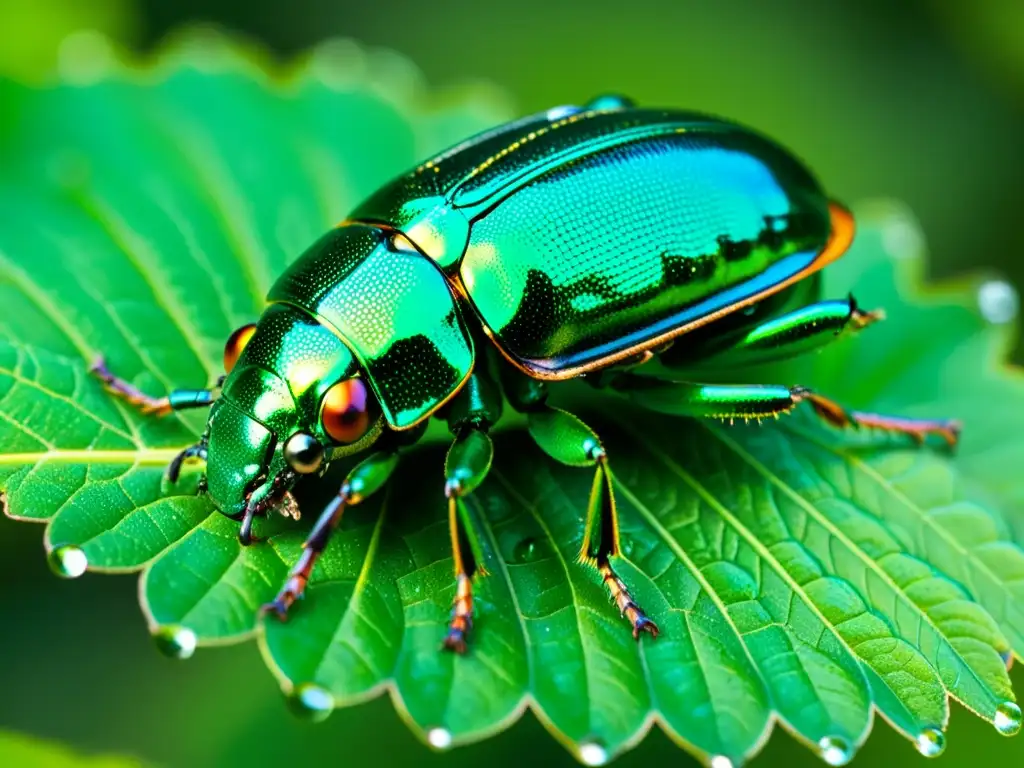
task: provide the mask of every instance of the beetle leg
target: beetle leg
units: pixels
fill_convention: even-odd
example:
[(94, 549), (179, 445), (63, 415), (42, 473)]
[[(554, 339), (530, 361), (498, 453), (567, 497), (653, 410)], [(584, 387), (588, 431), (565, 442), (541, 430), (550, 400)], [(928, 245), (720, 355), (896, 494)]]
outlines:
[(856, 428), (861, 427), (908, 435), (918, 444), (923, 444), (929, 435), (937, 435), (952, 449), (958, 444), (961, 427), (960, 422), (953, 420), (935, 420), (915, 419), (856, 411), (848, 411), (834, 401), (821, 395), (807, 391), (804, 396), (819, 417), (831, 425), (841, 428)]
[(640, 405), (657, 412), (684, 416), (729, 419), (758, 419), (788, 412), (801, 402), (807, 402), (823, 420), (837, 427), (865, 427), (908, 435), (921, 444), (928, 435), (938, 435), (951, 447), (957, 443), (960, 427), (957, 422), (949, 420), (928, 420), (893, 417), (855, 411), (848, 411), (833, 401), (804, 387), (787, 387), (775, 385), (714, 385), (673, 381), (621, 373), (611, 381), (611, 386), (627, 394)]
[(529, 432), (538, 446), (556, 460), (571, 466), (595, 466), (595, 474), (589, 501), (583, 540), (579, 556), (580, 562), (596, 567), (620, 612), (631, 624), (634, 638), (638, 640), (642, 631), (656, 637), (660, 634), (657, 625), (649, 619), (634, 599), (626, 584), (613, 569), (610, 559), (621, 556), (617, 507), (615, 501), (612, 475), (605, 450), (596, 434), (580, 420), (567, 412), (542, 404), (527, 411)]
[(487, 573), (482, 566), (482, 550), (470, 512), (462, 499), (483, 482), (490, 468), (493, 455), (493, 446), (484, 424), (468, 424), (460, 429), (446, 457), (445, 470), (445, 492), (448, 502), (448, 517), (456, 584), (456, 591), (447, 635), (441, 648), (459, 653), (466, 652), (466, 640), (473, 624), (473, 578)]
[(289, 609), (304, 593), (315, 566), (340, 522), (346, 508), (360, 503), (385, 485), (398, 465), (398, 453), (394, 451), (380, 451), (372, 454), (351, 470), (338, 493), (324, 509), (304, 543), (301, 556), (292, 568), (284, 585), (274, 600), (261, 608), (264, 613), (274, 613), (281, 621), (287, 619)]
[(448, 516), (456, 583), (456, 590), (447, 633), (442, 643), (442, 649), (462, 654), (467, 650), (467, 638), (473, 624), (473, 578), (478, 572), (478, 561), (473, 552), (468, 533), (473, 527), (467, 524), (468, 512), (460, 496), (453, 493), (448, 493)]
[(789, 412), (809, 392), (803, 387), (790, 388), (776, 385), (723, 385), (673, 381), (652, 377), (625, 373), (615, 376), (609, 384), (649, 410), (674, 415), (696, 417), (734, 419), (757, 419)]
[(216, 391), (221, 382), (213, 389), (179, 389), (162, 398), (155, 398), (144, 393), (123, 379), (116, 376), (107, 368), (102, 358), (95, 362), (90, 369), (103, 383), (108, 392), (136, 407), (145, 415), (165, 416), (174, 411), (211, 406), (216, 397)]
[(478, 364), (459, 393), (446, 408), (444, 413), (450, 430), (455, 438), (448, 451), (445, 463), (445, 493), (448, 503), (449, 528), (453, 555), (456, 589), (448, 631), (442, 643), (442, 649), (465, 653), (468, 634), (472, 628), (473, 608), (473, 579), (486, 573), (482, 565), (482, 550), (472, 516), (463, 499), (483, 482), (491, 466), (493, 446), (487, 430), (501, 417), (503, 405), (502, 391), (489, 373), (486, 364)]
[(687, 366), (706, 368), (719, 368), (739, 364), (748, 365), (785, 359), (817, 349), (884, 319), (884, 312), (880, 310), (866, 311), (860, 308), (851, 293), (847, 299), (827, 301), (812, 304), (774, 318), (735, 334), (716, 332), (712, 323), (704, 334), (685, 345), (678, 345), (661, 357), (662, 363), (671, 368)]

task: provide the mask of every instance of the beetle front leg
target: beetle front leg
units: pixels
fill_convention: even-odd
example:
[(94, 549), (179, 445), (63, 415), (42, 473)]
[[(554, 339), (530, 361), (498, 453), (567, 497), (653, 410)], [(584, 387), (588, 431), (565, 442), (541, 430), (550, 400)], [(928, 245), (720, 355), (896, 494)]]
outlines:
[(224, 377), (220, 378), (213, 389), (178, 389), (161, 398), (155, 398), (142, 392), (125, 380), (116, 376), (107, 368), (102, 358), (95, 362), (90, 369), (103, 383), (108, 392), (137, 408), (145, 415), (165, 416), (175, 411), (211, 406), (214, 401)]
[(929, 435), (937, 435), (952, 447), (957, 443), (960, 428), (958, 422), (947, 420), (928, 420), (893, 417), (870, 413), (846, 410), (833, 401), (804, 387), (787, 387), (775, 385), (714, 385), (666, 380), (626, 373), (618, 375), (610, 382), (612, 387), (623, 392), (640, 405), (656, 412), (684, 416), (727, 419), (760, 419), (788, 412), (801, 402), (808, 402), (820, 418), (837, 427), (864, 427), (908, 435), (920, 444)]
[(467, 649), (466, 640), (473, 623), (473, 578), (485, 574), (482, 564), (482, 549), (473, 521), (463, 499), (483, 482), (490, 468), (493, 456), (493, 445), (483, 424), (471, 424), (460, 430), (447, 455), (445, 466), (445, 493), (448, 503), (448, 519), (456, 584), (456, 590), (448, 632), (442, 644), (444, 649), (463, 654)]
[(448, 632), (442, 644), (443, 649), (464, 653), (473, 618), (473, 581), (476, 576), (485, 574), (482, 564), (482, 551), (479, 537), (469, 510), (462, 500), (483, 482), (489, 472), (493, 456), (493, 445), (487, 431), (501, 416), (503, 405), (501, 390), (487, 372), (487, 364), (481, 364), (473, 372), (460, 392), (445, 411), (449, 429), (455, 438), (447, 454), (445, 464), (445, 494), (448, 504), (448, 518), (456, 584), (456, 590)]
[(304, 543), (301, 556), (290, 572), (285, 584), (273, 601), (263, 606), (264, 613), (273, 613), (281, 620), (286, 620), (289, 610), (296, 600), (302, 597), (316, 564), (341, 520), (345, 509), (360, 503), (385, 485), (398, 465), (398, 451), (382, 451), (372, 454), (350, 471), (338, 493), (324, 509)]

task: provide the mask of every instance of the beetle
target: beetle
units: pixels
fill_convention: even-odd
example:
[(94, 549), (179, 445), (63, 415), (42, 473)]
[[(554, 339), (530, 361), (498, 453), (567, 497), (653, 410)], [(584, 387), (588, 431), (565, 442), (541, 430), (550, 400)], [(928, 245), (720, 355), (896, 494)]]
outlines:
[(833, 426), (878, 428), (924, 440), (934, 434), (955, 446), (960, 426), (953, 421), (905, 419), (850, 411), (804, 386), (700, 384), (675, 374), (699, 363), (740, 366), (804, 352), (876, 322), (882, 313), (862, 311), (853, 299), (820, 301), (819, 271), (847, 251), (855, 230), (850, 212), (828, 198), (808, 169), (774, 141), (731, 122), (693, 112), (639, 108), (624, 98), (606, 96), (582, 106), (559, 107), (481, 133), (425, 162), (381, 188), (308, 249), (273, 285), (260, 321), (234, 332), (225, 346), (225, 375), (211, 389), (177, 390), (162, 398), (149, 397), (99, 363), (93, 368), (111, 392), (154, 414), (210, 406), (205, 433), (171, 463), (167, 473), (175, 481), (185, 459), (207, 462), (201, 485), (223, 514), (240, 521), (240, 540), (251, 543), (253, 519), (274, 510), (298, 517), (290, 491), (301, 477), (320, 476), (339, 457), (366, 452), (317, 520), (279, 595), (264, 609), (286, 619), (344, 512), (383, 487), (395, 471), (400, 453), (420, 439), (431, 416), (445, 418), (453, 436), (445, 464), (445, 483), (457, 591), (443, 648), (463, 653), (473, 618), (473, 577), (481, 572), (479, 540), (463, 500), (485, 480), (494, 451), (488, 433), (506, 405), (525, 414), (529, 432), (541, 450), (563, 464), (593, 468), (594, 476), (579, 560), (595, 568), (635, 637), (659, 632), (613, 567), (621, 549), (610, 459), (598, 435), (574, 415), (547, 403), (549, 389), (581, 376), (599, 389), (662, 413), (731, 419), (776, 416), (803, 402)]

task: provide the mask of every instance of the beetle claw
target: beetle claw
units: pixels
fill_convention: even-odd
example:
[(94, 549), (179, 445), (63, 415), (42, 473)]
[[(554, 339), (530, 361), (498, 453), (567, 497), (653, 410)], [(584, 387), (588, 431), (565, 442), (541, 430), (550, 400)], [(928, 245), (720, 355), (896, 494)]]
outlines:
[(280, 596), (269, 603), (263, 605), (260, 610), (263, 615), (273, 614), (281, 623), (288, 620), (288, 607)]

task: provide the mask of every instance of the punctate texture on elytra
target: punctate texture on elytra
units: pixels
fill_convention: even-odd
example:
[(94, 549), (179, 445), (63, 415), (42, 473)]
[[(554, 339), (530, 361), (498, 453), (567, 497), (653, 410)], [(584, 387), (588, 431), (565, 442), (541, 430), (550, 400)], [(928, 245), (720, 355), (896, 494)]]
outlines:
[[(329, 46), (286, 88), (269, 84), (229, 55), (211, 70), (179, 62), (143, 83), (116, 71), (88, 86), (62, 86), (40, 93), (12, 89), (20, 120), (0, 142), (0, 198), (16, 215), (0, 234), (0, 292), (13, 311), (0, 326), (1, 483), (9, 516), (45, 521), (52, 564), (60, 572), (143, 570), (144, 609), (162, 650), (183, 658), (205, 643), (248, 637), (254, 630), (294, 706), (314, 718), (391, 686), (424, 739), (439, 749), (479, 738), (514, 718), (528, 699), (586, 763), (611, 759), (656, 719), (672, 737), (709, 759), (739, 763), (757, 749), (773, 718), (781, 718), (830, 764), (847, 762), (866, 738), (874, 706), (923, 754), (941, 753), (951, 693), (1007, 734), (1016, 729), (1006, 661), (1023, 648), (1020, 531), (1000, 511), (1021, 498), (1009, 471), (1020, 457), (1021, 382), (995, 370), (1005, 329), (988, 326), (967, 288), (922, 304), (907, 284), (907, 216), (886, 206), (856, 210), (861, 232), (848, 257), (831, 266), (812, 287), (834, 301), (820, 311), (831, 322), (851, 289), (865, 308), (885, 307), (888, 321), (814, 355), (740, 371), (748, 382), (808, 383), (857, 410), (958, 418), (966, 427), (957, 459), (867, 430), (847, 435), (798, 413), (760, 428), (647, 414), (624, 399), (602, 400), (581, 386), (551, 397), (562, 410), (503, 419), (492, 441), (461, 431), (446, 458), (432, 432), (401, 460), (352, 461), (323, 479), (311, 441), (295, 440), (289, 466), (303, 476), (288, 512), (315, 518), (349, 477), (346, 500), (367, 499), (347, 512), (287, 624), (258, 617), (301, 556), (306, 527), (279, 516), (255, 522), (259, 543), (239, 544), (239, 523), (217, 514), (208, 497), (190, 495), (200, 477), (186, 465), (176, 485), (161, 480), (164, 468), (183, 448), (200, 444), (205, 421), (181, 410), (161, 420), (138, 414), (105, 392), (87, 371), (99, 355), (137, 391), (158, 398), (176, 387), (208, 387), (222, 370), (225, 339), (259, 317), (268, 286), (301, 251), (389, 179), (433, 152), (499, 120), (465, 101), (434, 111), (332, 68)], [(453, 601), (466, 607), (465, 582), (453, 580), (448, 519), (477, 532), (462, 556), (491, 574), (473, 581), (474, 628), (453, 625), (470, 650), (457, 658), (437, 650)], [(596, 518), (616, 498), (620, 530), (613, 581), (578, 564), (588, 504)], [(351, 446), (377, 437), (358, 414), (368, 411), (366, 393), (349, 384), (331, 400), (332, 430)], [(620, 598), (625, 587), (661, 631), (656, 642), (634, 643), (602, 581)], [(582, 353), (576, 345), (511, 333), (525, 361)], [(761, 362), (777, 330), (754, 310), (745, 351)], [(480, 203), (498, 182), (484, 169), (464, 186), (463, 208)], [(612, 467), (602, 474), (553, 462), (547, 455)], [(256, 333), (243, 348), (237, 366), (264, 350)], [(390, 252), (420, 270), (405, 242), (395, 239)], [(649, 389), (640, 394), (672, 411), (672, 394)], [(306, 323), (309, 345), (332, 339)], [(672, 364), (692, 363), (678, 344)]]

